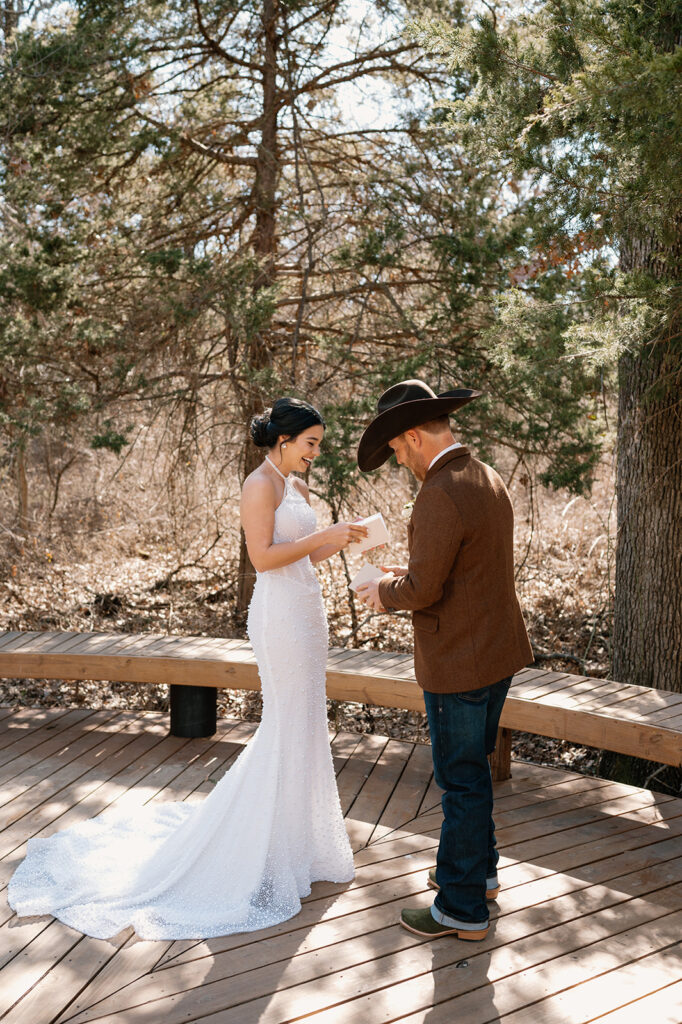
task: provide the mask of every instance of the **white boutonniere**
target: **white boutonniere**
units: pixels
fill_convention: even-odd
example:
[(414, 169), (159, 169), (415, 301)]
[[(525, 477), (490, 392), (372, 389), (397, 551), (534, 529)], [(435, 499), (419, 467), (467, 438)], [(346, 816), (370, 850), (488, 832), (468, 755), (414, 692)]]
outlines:
[(404, 503), (401, 513), (401, 517), (404, 519), (410, 519), (414, 505), (414, 500)]

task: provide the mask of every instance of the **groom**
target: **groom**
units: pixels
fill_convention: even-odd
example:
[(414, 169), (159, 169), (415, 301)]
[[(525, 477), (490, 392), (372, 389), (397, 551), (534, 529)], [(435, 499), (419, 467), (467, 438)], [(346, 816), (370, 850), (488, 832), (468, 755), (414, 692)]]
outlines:
[(378, 400), (378, 414), (363, 433), (357, 455), (361, 471), (377, 470), (394, 452), (398, 463), (407, 466), (421, 484), (408, 528), (409, 567), (391, 567), (386, 575), (359, 588), (359, 597), (377, 611), (409, 610), (413, 612), (415, 672), (423, 691), (431, 736), (435, 781), (444, 791), (442, 802), (444, 816), (435, 871), (429, 873), (428, 885), (437, 892), (432, 908), (402, 910), (401, 925), (422, 937), (453, 935), (466, 940), (485, 939), (489, 925), (487, 901), (496, 899), (499, 889), (496, 868), (498, 859), (492, 815), (493, 795), (487, 756), (493, 751), (501, 711), (513, 674), (533, 660), (514, 585), (512, 505), (503, 482), (493, 469), (477, 460), (452, 436), (448, 415), (480, 395), (478, 391), (460, 388), (437, 395), (420, 380), (406, 380), (388, 389)]

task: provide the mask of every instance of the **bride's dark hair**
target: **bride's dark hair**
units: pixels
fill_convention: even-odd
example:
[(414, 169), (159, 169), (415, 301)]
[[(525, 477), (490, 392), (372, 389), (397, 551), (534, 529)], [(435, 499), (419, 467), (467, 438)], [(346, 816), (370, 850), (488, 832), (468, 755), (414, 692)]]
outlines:
[(276, 400), (271, 409), (266, 409), (263, 414), (252, 417), (250, 425), (250, 434), (253, 441), (257, 446), (272, 449), (276, 444), (278, 437), (282, 435), (292, 439), (311, 426), (318, 425), (326, 427), (325, 419), (312, 405), (296, 398), (284, 397)]

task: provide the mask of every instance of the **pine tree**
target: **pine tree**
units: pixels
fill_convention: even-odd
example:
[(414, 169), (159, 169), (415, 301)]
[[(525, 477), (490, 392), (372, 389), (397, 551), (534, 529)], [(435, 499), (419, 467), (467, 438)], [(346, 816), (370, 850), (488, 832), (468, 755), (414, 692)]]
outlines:
[[(680, 334), (680, 270), (682, 266), (682, 167), (680, 71), (682, 64), (682, 8), (672, 0), (657, 0), (644, 6), (624, 0), (545, 0), (528, 12), (491, 8), (460, 26), (420, 24), (421, 39), (445, 58), (461, 95), (446, 103), (448, 137), (472, 159), (508, 170), (507, 196), (517, 202), (525, 236), (525, 253), (498, 305), (497, 320), (488, 333), (494, 361), (507, 360), (522, 380), (539, 365), (548, 393), (565, 400), (532, 337), (544, 339), (553, 320), (558, 328), (559, 356), (598, 371), (603, 387), (618, 390), (617, 487), (618, 509), (613, 674), (620, 681), (680, 691), (682, 684), (682, 437), (682, 340)], [(531, 408), (536, 397), (528, 387), (524, 397)]]

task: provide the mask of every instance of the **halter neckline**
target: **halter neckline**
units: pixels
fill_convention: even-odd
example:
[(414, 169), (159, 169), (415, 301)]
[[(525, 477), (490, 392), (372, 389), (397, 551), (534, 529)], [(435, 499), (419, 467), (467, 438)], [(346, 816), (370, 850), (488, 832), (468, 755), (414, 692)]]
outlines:
[(282, 473), (279, 469), (270, 459), (266, 454), (265, 461), (267, 461), (279, 476), (284, 480), (286, 485), (288, 480), (288, 476)]

